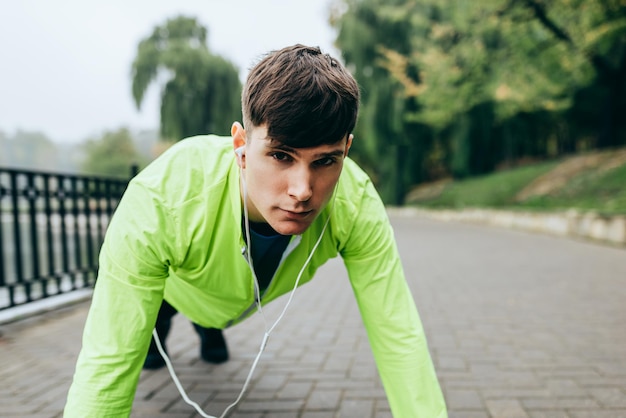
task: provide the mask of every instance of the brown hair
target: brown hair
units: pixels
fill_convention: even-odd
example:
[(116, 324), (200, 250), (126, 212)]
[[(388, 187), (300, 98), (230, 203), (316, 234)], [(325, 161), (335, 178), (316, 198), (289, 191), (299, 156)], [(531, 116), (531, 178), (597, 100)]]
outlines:
[(242, 108), (244, 127), (250, 128), (266, 124), (269, 138), (295, 148), (303, 148), (326, 144), (334, 144), (353, 131), (356, 122), (359, 103), (359, 88), (354, 78), (339, 62), (327, 54), (323, 54), (318, 47), (309, 47), (299, 44), (269, 53), (250, 71), (242, 93)]

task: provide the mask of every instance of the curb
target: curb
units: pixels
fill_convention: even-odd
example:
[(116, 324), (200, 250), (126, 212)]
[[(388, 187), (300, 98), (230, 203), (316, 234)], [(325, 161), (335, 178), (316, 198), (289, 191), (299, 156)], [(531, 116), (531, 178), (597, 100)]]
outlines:
[(626, 247), (626, 216), (606, 216), (591, 212), (583, 213), (572, 210), (561, 212), (523, 212), (480, 209), (446, 210), (433, 210), (411, 207), (393, 207), (388, 209), (388, 213), (400, 216), (417, 216), (444, 221), (457, 221), (477, 223), (500, 227), (573, 238), (579, 238)]
[(71, 292), (23, 304), (0, 311), (0, 325), (17, 321), (31, 317), (67, 306), (82, 302), (89, 299), (93, 293), (93, 289), (80, 289)]

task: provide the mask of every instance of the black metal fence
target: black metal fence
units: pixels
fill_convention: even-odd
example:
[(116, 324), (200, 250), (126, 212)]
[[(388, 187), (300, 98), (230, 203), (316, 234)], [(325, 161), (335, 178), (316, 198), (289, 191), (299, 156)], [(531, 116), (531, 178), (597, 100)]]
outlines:
[(108, 223), (127, 185), (128, 180), (0, 168), (0, 310), (92, 286), (95, 282), (98, 265), (98, 255)]

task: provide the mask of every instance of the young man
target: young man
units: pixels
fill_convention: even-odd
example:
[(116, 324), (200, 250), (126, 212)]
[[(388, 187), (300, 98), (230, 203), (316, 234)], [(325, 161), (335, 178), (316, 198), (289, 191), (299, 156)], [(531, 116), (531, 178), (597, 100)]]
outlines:
[(84, 332), (83, 343), (65, 411), (65, 417), (115, 417), (128, 416), (159, 308), (163, 300), (201, 327), (221, 329), (239, 321), (256, 311), (256, 302), (265, 304), (311, 279), (316, 269), (329, 259), (341, 254), (345, 264), (394, 417), (446, 417), (445, 405), (430, 357), (420, 320), (403, 273), (392, 230), (383, 205), (366, 174), (346, 157), (352, 144), (360, 91), (354, 79), (336, 60), (314, 48), (298, 45), (270, 53), (251, 70), (242, 95), (244, 125), (233, 123), (232, 138), (201, 136), (182, 140), (141, 172), (130, 184), (110, 224), (101, 253), (99, 275)]

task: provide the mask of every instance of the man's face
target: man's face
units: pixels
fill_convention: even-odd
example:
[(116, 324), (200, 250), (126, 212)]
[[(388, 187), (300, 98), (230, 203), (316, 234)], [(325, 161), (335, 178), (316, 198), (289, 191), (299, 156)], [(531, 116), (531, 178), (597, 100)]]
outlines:
[[(260, 126), (248, 131), (245, 151), (239, 162), (242, 167), (247, 191), (247, 201), (250, 222), (267, 222), (276, 232), (285, 235), (301, 234), (308, 228), (329, 201), (339, 178), (343, 166), (343, 162), (351, 144), (351, 134), (333, 145), (322, 145), (309, 148), (292, 148), (270, 140), (267, 136), (267, 126)], [(237, 124), (232, 127), (235, 147), (242, 146), (238, 141), (236, 129), (244, 130)]]

